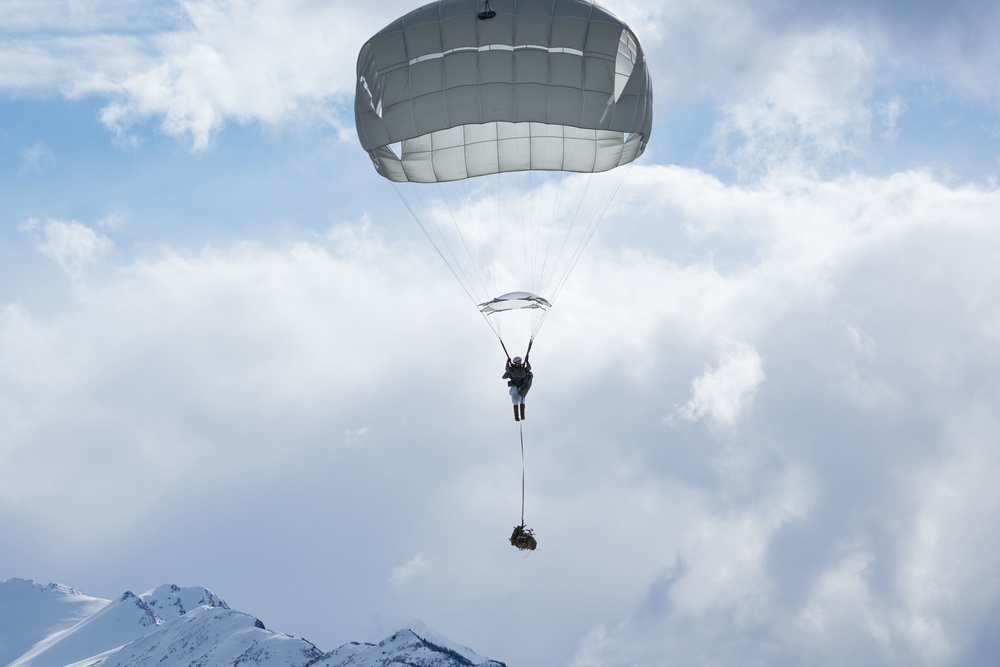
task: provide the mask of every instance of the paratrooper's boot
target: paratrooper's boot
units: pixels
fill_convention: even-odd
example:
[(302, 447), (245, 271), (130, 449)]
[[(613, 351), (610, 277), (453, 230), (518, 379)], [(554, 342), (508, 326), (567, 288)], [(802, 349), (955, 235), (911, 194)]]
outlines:
[(515, 404), (513, 407), (514, 413), (514, 417), (515, 421), (520, 421), (521, 417), (520, 416), (519, 406)]
[(520, 407), (520, 420), (524, 420), (525, 418), (525, 404), (521, 402)]

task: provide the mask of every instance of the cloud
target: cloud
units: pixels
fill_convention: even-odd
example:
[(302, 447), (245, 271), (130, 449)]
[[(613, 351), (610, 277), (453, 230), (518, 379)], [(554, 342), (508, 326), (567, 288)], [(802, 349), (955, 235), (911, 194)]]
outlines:
[(189, 139), (195, 151), (205, 149), (225, 123), (255, 121), (270, 125), (312, 120), (339, 126), (340, 121), (327, 110), (333, 98), (353, 90), (353, 64), (357, 54), (358, 25), (365, 25), (364, 13), (352, 5), (299, 0), (291, 3), (274, 0), (221, 0), (207, 3), (181, 2), (191, 26), (156, 38), (155, 45), (160, 54), (159, 62), (114, 81), (115, 100), (102, 110), (101, 121), (120, 136), (126, 136), (134, 123), (150, 117), (162, 118), (160, 128), (169, 135)]
[[(919, 171), (886, 178), (799, 179), (773, 174), (757, 185), (726, 186), (697, 171), (656, 168), (632, 173), (645, 192), (650, 210), (629, 228), (661, 256), (621, 254), (618, 267), (629, 266), (630, 280), (599, 273), (609, 284), (630, 284), (635, 292), (606, 297), (607, 302), (624, 301), (607, 319), (624, 320), (632, 311), (637, 330), (673, 348), (658, 355), (652, 346), (636, 357), (673, 377), (656, 383), (657, 371), (636, 376), (634, 387), (693, 393), (672, 419), (741, 415), (738, 435), (723, 429), (707, 438), (672, 437), (655, 441), (665, 450), (661, 459), (616, 443), (620, 456), (640, 458), (671, 487), (713, 488), (712, 499), (687, 505), (672, 495), (669, 501), (680, 515), (694, 515), (691, 525), (652, 520), (646, 533), (676, 535), (672, 549), (650, 546), (661, 555), (658, 569), (647, 567), (647, 586), (617, 622), (596, 623), (577, 648), (574, 665), (690, 664), (799, 664), (834, 655), (859, 665), (986, 664), (995, 654), (981, 628), (997, 597), (992, 586), (965, 604), (956, 602), (966, 582), (986, 580), (981, 561), (1000, 553), (998, 540), (967, 542), (986, 518), (957, 519), (959, 506), (994, 512), (995, 494), (986, 497), (969, 457), (986, 477), (995, 468), (982, 407), (994, 401), (998, 311), (993, 301), (1000, 278), (983, 251), (997, 235), (989, 213), (999, 194), (994, 188), (946, 185)], [(664, 219), (685, 225), (686, 235), (655, 236)], [(710, 332), (724, 332), (730, 342), (720, 350)], [(767, 391), (752, 391), (763, 378), (763, 359), (767, 360)], [(753, 397), (753, 415), (736, 407)], [(604, 341), (603, 347), (626, 344), (627, 337)], [(682, 386), (677, 381), (685, 372), (695, 379)], [(941, 557), (970, 568), (944, 566)]]
[[(879, 2), (826, 3), (781, 1), (764, 7), (733, 0), (679, 2), (639, 8), (625, 2), (631, 21), (639, 27), (657, 93), (657, 110), (668, 110), (672, 120), (658, 129), (651, 150), (670, 150), (657, 159), (685, 164), (710, 164), (714, 170), (751, 180), (774, 168), (811, 169), (829, 175), (867, 166), (880, 151), (903, 161), (904, 168), (931, 161), (948, 152), (945, 137), (934, 156), (926, 147), (941, 130), (925, 112), (945, 104), (955, 116), (982, 110), (988, 118), (995, 116), (1000, 90), (992, 73), (1000, 66), (1000, 48), (986, 37), (982, 26), (996, 18), (997, 10), (972, 1), (952, 4)], [(711, 135), (690, 155), (687, 150), (703, 128), (711, 127)], [(968, 160), (964, 155), (951, 160), (956, 163)], [(905, 149), (921, 148), (916, 155)]]
[(344, 433), (344, 442), (347, 446), (354, 447), (363, 447), (371, 429), (365, 425), (359, 428), (346, 430)]
[(117, 210), (110, 211), (97, 221), (97, 226), (105, 229), (114, 230), (118, 229), (125, 225), (128, 219), (128, 215), (126, 212)]
[(30, 172), (33, 173), (41, 173), (56, 164), (58, 161), (55, 155), (45, 142), (39, 140), (29, 146), (22, 149), (21, 154), (24, 163), (18, 172), (19, 175)]
[[(264, 532), (268, 557), (294, 558), (304, 575), (322, 571), (338, 594), (357, 602), (335, 620), (348, 628), (379, 607), (401, 617), (420, 616), (490, 656), (549, 656), (582, 664), (727, 663), (800, 664), (821, 655), (887, 665), (960, 655), (989, 640), (974, 634), (998, 596), (972, 586), (1000, 556), (1000, 543), (983, 530), (996, 503), (989, 480), (1000, 332), (995, 189), (943, 183), (922, 172), (825, 180), (776, 172), (753, 184), (728, 185), (701, 171), (671, 167), (635, 167), (621, 192), (623, 199), (573, 275), (531, 355), (536, 369), (526, 434), (527, 521), (539, 536), (539, 552), (512, 565), (507, 537), (520, 515), (520, 452), (502, 382), (502, 352), (426, 241), (411, 249), (373, 221), (298, 236), (285, 245), (246, 241), (190, 249), (163, 247), (103, 254), (84, 243), (57, 245), (45, 259), (103, 265), (57, 314), (20, 302), (0, 310), (1, 521), (33, 551), (8, 562), (54, 561), (70, 547), (105, 573), (109, 545), (124, 549), (134, 567), (175, 573), (191, 549), (164, 544), (164, 524), (193, 532), (247, 563), (245, 534), (210, 537), (229, 522)], [(327, 629), (274, 594), (286, 629), (317, 640)], [(677, 404), (720, 429), (669, 429), (656, 415)], [(103, 239), (86, 225), (58, 221), (51, 234)], [(505, 638), (524, 625), (545, 628), (505, 654)], [(46, 220), (34, 220), (28, 231), (40, 246), (47, 241)], [(259, 577), (258, 563), (218, 578)], [(184, 572), (203, 573), (201, 555)], [(541, 602), (526, 609), (526, 589)], [(946, 565), (968, 562), (968, 575)]]
[(57, 263), (66, 274), (75, 279), (80, 277), (87, 266), (108, 255), (114, 248), (113, 241), (80, 222), (49, 219), (43, 222), (36, 219), (30, 219), (20, 226), (21, 230), (31, 233), (36, 239), (36, 249), (39, 253)]
[[(904, 141), (924, 96), (992, 99), (996, 86), (990, 9), (937, 3), (796, 3), (625, 3), (653, 62), (662, 130), (677, 130), (678, 100), (698, 106), (704, 128), (715, 127), (718, 164), (736, 167), (744, 180), (654, 162), (683, 160), (666, 141), (632, 167), (606, 219), (549, 317), (531, 355), (537, 373), (526, 425), (526, 520), (539, 536), (539, 551), (526, 559), (505, 541), (520, 515), (521, 452), (502, 380), (502, 351), (427, 244), (409, 248), (395, 219), (315, 230), (361, 205), (329, 195), (282, 210), (284, 243), (258, 239), (164, 242), (148, 235), (125, 248), (117, 230), (138, 236), (156, 225), (136, 211), (84, 223), (41, 215), (24, 224), (15, 286), (58, 265), (75, 280), (19, 289), (0, 308), (0, 514), (8, 568), (84, 574), (118, 594), (125, 579), (191, 580), (250, 596), (270, 588), (268, 625), (334, 646), (374, 612), (415, 616), (510, 664), (738, 664), (995, 665), (999, 591), (992, 583), (1000, 545), (989, 529), (997, 512), (995, 439), (1000, 330), (998, 189), (908, 169), (882, 177), (838, 167), (886, 131)], [(326, 123), (348, 129), (354, 58), (362, 40), (411, 7), (401, 0), (362, 8), (339, 3), (214, 2), (151, 5), (124, 1), (97, 3), (29, 3), (1, 4), (0, 87), (14, 95), (94, 96), (122, 141), (141, 140), (149, 123), (199, 149), (212, 146), (228, 123)], [(321, 612), (290, 592), (315, 587), (347, 603)], [(254, 233), (234, 220), (218, 219), (227, 239)], [(261, 577), (275, 562), (288, 564), (280, 577)], [(693, 419), (712, 428), (670, 428)], [(167, 204), (166, 219), (185, 216)], [(664, 424), (664, 406), (679, 406)]]
[(139, 136), (131, 132), (134, 125), (153, 119), (167, 135), (188, 140), (196, 151), (208, 148), (214, 135), (228, 122), (274, 125), (318, 122), (340, 128), (342, 120), (331, 111), (335, 98), (353, 94), (354, 66), (362, 36), (374, 33), (406, 6), (403, 2), (382, 6), (383, 16), (351, 3), (332, 3), (313, 0), (212, 0), (208, 2), (179, 1), (176, 9), (111, 0), (97, 3), (73, 3), (69, 12), (51, 12), (35, 3), (5, 9), (16, 32), (0, 44), (0, 89), (28, 92), (60, 93), (75, 99), (94, 94), (111, 99), (99, 116), (122, 144), (138, 144)]
[(740, 90), (722, 105), (722, 117), (715, 130), (721, 158), (733, 161), (741, 171), (765, 169), (772, 166), (775, 160), (790, 161), (800, 164), (818, 164), (857, 150), (861, 141), (867, 138), (872, 121), (869, 101), (872, 95), (873, 57), (869, 46), (858, 36), (833, 28), (827, 28), (812, 34), (796, 33), (772, 37), (757, 51), (756, 76), (742, 81)]
[[(421, 305), (430, 302), (450, 303), (450, 284), (428, 279), (423, 257), (391, 252), (363, 228), (274, 250), (250, 243), (186, 254), (166, 250), (139, 257), (111, 256), (112, 241), (79, 222), (30, 220), (23, 228), (37, 238), (38, 251), (78, 278), (104, 257), (110, 270), (88, 277), (86, 290), (75, 294), (67, 311), (51, 319), (19, 304), (6, 305), (0, 318), (0, 404), (5, 422), (2, 457), (18, 464), (2, 466), (6, 497), (53, 512), (49, 519), (62, 523), (59, 496), (78, 497), (67, 517), (98, 511), (125, 520), (149, 506), (140, 501), (115, 509), (105, 506), (116, 492), (88, 481), (111, 474), (144, 477), (149, 502), (200, 471), (227, 470), (231, 457), (251, 456), (266, 466), (268, 460), (334, 441), (377, 447), (399, 427), (387, 428), (379, 408), (367, 403), (374, 394), (391, 403), (392, 397), (416, 392), (395, 379), (434, 362), (414, 351), (431, 341), (449, 341), (448, 314), (460, 319), (455, 333), (476, 327), (476, 321), (462, 325), (461, 306), (432, 314)], [(414, 349), (402, 349), (396, 330), (404, 320)], [(358, 423), (379, 423), (380, 438), (376, 438)]]
[(397, 589), (401, 588), (408, 580), (429, 567), (429, 562), (420, 554), (418, 554), (406, 563), (393, 569), (389, 579), (392, 586)]
[[(747, 176), (790, 161), (798, 168), (819, 162), (851, 160), (881, 128), (891, 136), (901, 109), (901, 89), (885, 83), (895, 78), (923, 86), (927, 90), (956, 90), (960, 96), (996, 101), (998, 93), (994, 76), (1000, 51), (981, 29), (996, 11), (971, 2), (912, 10), (893, 3), (855, 3), (836, 12), (819, 3), (780, 2), (763, 9), (731, 0), (708, 3), (681, 2), (663, 6), (626, 2), (615, 7), (640, 33), (651, 61), (659, 98), (671, 110), (680, 102), (709, 98), (719, 102), (713, 141), (719, 161)], [(188, 141), (194, 150), (205, 150), (227, 123), (260, 123), (270, 126), (322, 123), (346, 140), (352, 135), (348, 103), (354, 87), (354, 63), (363, 39), (413, 7), (401, 0), (364, 8), (352, 3), (311, 0), (218, 0), (149, 6), (120, 0), (106, 0), (96, 3), (73, 3), (61, 12), (37, 3), (17, 2), (1, 16), (12, 32), (0, 46), (0, 88), (22, 92), (43, 91), (77, 98), (91, 94), (110, 99), (101, 112), (101, 121), (127, 146), (141, 142), (137, 126), (152, 120), (168, 135)]]
[(765, 378), (761, 357), (750, 345), (729, 341), (723, 343), (718, 365), (713, 369), (707, 370), (692, 382), (692, 398), (685, 404), (676, 409), (666, 421), (673, 424), (676, 420), (694, 422), (707, 417), (714, 427), (724, 430), (734, 430), (740, 418), (748, 408), (753, 396)]

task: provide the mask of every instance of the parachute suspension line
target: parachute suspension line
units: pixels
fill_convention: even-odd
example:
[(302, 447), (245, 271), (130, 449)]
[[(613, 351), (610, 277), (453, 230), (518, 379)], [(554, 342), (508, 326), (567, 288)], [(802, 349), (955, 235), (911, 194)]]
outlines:
[[(552, 304), (556, 304), (557, 285), (564, 280), (571, 268), (565, 258), (565, 248), (575, 234), (576, 222), (583, 203), (579, 198), (574, 211), (570, 215), (565, 209), (567, 199), (576, 179), (574, 174), (562, 174), (555, 182), (553, 189), (556, 195), (554, 204), (550, 211), (549, 229), (542, 262), (545, 295)], [(532, 339), (538, 333), (547, 315), (547, 309), (533, 315)], [(563, 159), (574, 163), (579, 145), (570, 143), (571, 153)]]
[[(529, 279), (528, 290), (551, 301), (549, 292), (552, 281), (547, 274), (548, 259), (551, 247), (556, 237), (557, 230), (562, 231), (562, 227), (557, 224), (563, 192), (562, 188), (553, 188), (553, 180), (560, 185), (564, 179), (549, 179), (547, 172), (535, 175), (531, 169), (526, 173), (529, 180), (527, 202), (529, 207), (531, 224), (525, 238), (525, 272)], [(537, 332), (544, 309), (532, 309), (530, 317), (532, 339)], [(550, 142), (544, 140), (541, 144), (541, 155), (537, 156), (540, 164), (548, 164)], [(553, 201), (551, 190), (555, 190), (555, 200)], [(534, 239), (532, 243), (527, 242), (528, 238)], [(532, 159), (537, 157), (531, 154)]]
[(591, 239), (600, 223), (625, 180), (627, 174), (632, 166), (632, 161), (614, 170), (616, 178), (609, 178), (603, 185), (604, 191), (601, 196), (602, 205), (598, 211), (594, 213), (585, 234), (579, 241), (573, 253), (568, 270), (554, 292), (553, 299), (560, 293), (569, 275), (582, 255), (585, 248)]
[[(501, 175), (498, 173), (483, 177), (489, 188), (487, 195), (491, 204), (488, 211), (490, 227), (492, 238), (492, 263), (495, 273), (495, 282), (492, 293), (487, 296), (488, 300), (508, 291), (504, 288), (503, 261), (505, 257), (503, 232), (504, 226), (502, 208), (503, 194)], [(503, 327), (503, 317), (496, 317), (493, 327), (502, 343)]]
[(498, 282), (494, 263), (490, 261), (488, 250), (492, 244), (489, 238), (489, 228), (482, 218), (490, 216), (483, 214), (483, 204), (477, 194), (480, 189), (473, 186), (474, 179), (459, 181), (464, 192), (463, 199), (468, 230), (470, 234), (474, 234), (473, 247), (476, 251), (475, 256), (465, 243), (472, 265), (482, 272), (482, 282), (484, 289), (484, 298), (479, 301), (485, 301), (494, 296)]
[[(527, 202), (529, 209), (530, 230), (526, 245), (527, 252), (526, 259), (529, 282), (528, 290), (547, 299), (545, 276), (539, 261), (541, 241), (547, 233), (551, 232), (551, 226), (546, 224), (543, 202), (539, 200), (545, 195), (546, 183), (546, 174), (528, 171), (529, 182)], [(538, 309), (532, 309), (530, 313), (531, 329), (533, 334), (538, 315)], [(543, 153), (542, 160), (547, 159)]]
[(531, 292), (537, 292), (538, 286), (535, 281), (536, 277), (534, 271), (533, 260), (529, 240), (537, 237), (535, 226), (535, 214), (536, 203), (532, 201), (535, 190), (535, 175), (530, 169), (522, 174), (527, 178), (527, 185), (523, 190), (526, 196), (522, 198), (522, 209), (525, 213), (522, 217), (522, 252), (525, 271), (528, 281), (524, 288)]
[[(556, 242), (556, 230), (564, 227), (559, 221), (567, 189), (568, 176), (565, 175), (558, 179), (558, 187), (554, 188), (556, 192), (555, 202), (551, 209), (548, 222), (550, 230), (543, 255), (541, 273), (545, 276), (554, 242)], [(545, 278), (544, 283), (547, 292), (546, 299), (552, 295), (549, 287), (552, 282), (550, 278)], [(558, 268), (558, 257), (556, 257), (553, 272)], [(565, 236), (572, 233), (572, 226), (566, 230)]]
[[(550, 208), (547, 223), (548, 227), (543, 250), (540, 242), (535, 251), (541, 253), (541, 268), (539, 272), (539, 288), (550, 303), (554, 304), (558, 286), (565, 280), (572, 268), (570, 263), (565, 260), (567, 246), (571, 244), (585, 199), (586, 188), (582, 197), (578, 197), (576, 205), (571, 215), (563, 215), (564, 200), (575, 180), (572, 174), (562, 174), (549, 189), (554, 191), (555, 199)], [(547, 315), (548, 309), (540, 309), (532, 314), (532, 323), (531, 336), (532, 340), (538, 332)], [(572, 152), (567, 158), (573, 163), (577, 148), (576, 144), (571, 144)], [(552, 275), (547, 274), (551, 259)]]
[[(463, 181), (468, 187), (467, 192), (472, 192), (472, 183), (479, 184), (472, 195), (478, 210), (482, 210), (478, 227), (486, 238), (482, 248), (482, 258), (488, 274), (492, 276), (491, 293), (486, 295), (484, 301), (497, 296), (505, 291), (501, 289), (503, 277), (501, 271), (502, 263), (501, 242), (500, 187), (499, 180), (495, 177), (484, 176)], [(481, 161), (486, 162), (486, 147), (477, 143)], [(492, 185), (493, 192), (488, 191)]]
[[(550, 215), (548, 221), (550, 232), (547, 236), (543, 258), (541, 271), (544, 276), (553, 245), (557, 241), (555, 229), (565, 229), (565, 233), (561, 235), (563, 247), (572, 233), (573, 227), (572, 220), (569, 226), (559, 223), (565, 195), (567, 191), (570, 176), (564, 175), (558, 179), (558, 185), (556, 189), (556, 200), (550, 211)], [(552, 296), (550, 287), (559, 277), (554, 275), (552, 278), (544, 278), (543, 283), (546, 292), (545, 296), (552, 302)], [(555, 264), (553, 271), (558, 270), (560, 252), (555, 258)], [(572, 163), (576, 152), (576, 145), (572, 144), (573, 152), (569, 157)]]
[[(562, 243), (557, 254), (557, 264), (561, 263), (571, 242), (577, 229), (584, 203), (588, 201), (588, 194), (590, 190), (590, 184), (593, 179), (593, 172), (585, 176), (586, 183), (581, 194), (576, 199), (576, 205), (569, 222), (568, 230), (562, 239)], [(565, 280), (572, 268), (572, 261), (566, 261), (563, 275), (554, 277), (552, 298), (555, 297), (556, 287)], [(563, 183), (563, 189), (570, 188), (569, 181), (574, 181), (572, 187), (579, 187), (577, 183), (579, 177), (574, 178), (566, 177)]]
[[(474, 256), (472, 250), (470, 250), (468, 241), (454, 212), (449, 197), (445, 194), (444, 189), (441, 183), (436, 183), (440, 198), (446, 206), (450, 217), (452, 225), (464, 249), (467, 256), (474, 260)], [(484, 291), (489, 291), (488, 279), (484, 279), (482, 272), (473, 260), (472, 266), (480, 285)], [(477, 227), (474, 223), (471, 227)], [(468, 185), (463, 182), (463, 186)]]
[[(520, 173), (517, 177), (522, 186), (518, 197), (521, 222), (521, 252), (524, 269), (524, 274), (528, 283), (517, 288), (531, 292), (537, 292), (539, 288), (533, 268), (531, 255), (532, 245), (528, 240), (537, 238), (534, 212), (536, 204), (533, 200), (535, 192), (535, 175), (531, 169)], [(529, 143), (528, 154), (529, 165), (531, 149)]]
[[(599, 193), (594, 199), (597, 207), (584, 216), (583, 230), (576, 236), (567, 262), (560, 276), (556, 277), (554, 286), (548, 299), (554, 304), (575, 267), (625, 180), (626, 176), (632, 165), (630, 161), (622, 166), (602, 173), (598, 180), (602, 181), (598, 187)], [(595, 174), (588, 174), (583, 195), (578, 198), (579, 205), (571, 223), (575, 226), (581, 215), (580, 209), (587, 198), (587, 194), (591, 189)], [(548, 314), (548, 310), (542, 310), (532, 333), (532, 338), (537, 333)], [(568, 232), (564, 242), (568, 243), (573, 234)], [(566, 248), (560, 250), (561, 257)]]
[[(457, 262), (450, 261), (433, 237), (428, 228), (417, 214), (412, 203), (402, 191), (400, 186), (397, 182), (389, 181), (397, 194), (397, 195), (407, 208), (413, 218), (418, 224), (460, 285), (474, 304), (476, 299), (469, 290), (467, 279), (463, 272), (460, 276), (460, 268), (456, 270)], [(454, 254), (449, 245), (445, 239), (443, 245), (454, 258)], [(422, 202), (418, 194), (411, 190), (418, 201)]]
[[(443, 234), (441, 236), (442, 244), (437, 243), (435, 238), (415, 210), (413, 203), (403, 192), (398, 182), (390, 181), (399, 198), (404, 204), (413, 218), (427, 237), (436, 251), (449, 269), (472, 303), (478, 306), (479, 302), (468, 287), (472, 284), (455, 259), (454, 253)], [(481, 313), (491, 330), (500, 338), (500, 334), (492, 322), (486, 314)], [(422, 200), (415, 189), (409, 190), (423, 206)], [(451, 256), (452, 262), (441, 248), (446, 249)]]

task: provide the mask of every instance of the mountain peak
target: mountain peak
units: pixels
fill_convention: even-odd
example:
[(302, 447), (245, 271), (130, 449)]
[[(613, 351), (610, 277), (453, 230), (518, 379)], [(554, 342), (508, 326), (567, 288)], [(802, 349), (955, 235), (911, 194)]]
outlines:
[(416, 622), (376, 644), (352, 642), (326, 654), (307, 640), (268, 630), (258, 618), (232, 609), (209, 589), (165, 584), (137, 596), (129, 590), (113, 601), (88, 597), (76, 590), (57, 583), (43, 586), (22, 578), (0, 582), (0, 667), (69, 667), (80, 664), (90, 667), (156, 667), (163, 664), (197, 664), (207, 667), (228, 667), (236, 664), (252, 667), (384, 667), (403, 664), (413, 667), (504, 667), (503, 663), (489, 660)]
[(58, 583), (40, 584), (28, 579), (13, 578), (0, 583), (0, 665), (7, 665), (14, 661), (37, 644), (53, 634), (61, 632), (90, 616), (109, 604), (109, 600), (87, 596), (78, 590)]
[(181, 587), (174, 584), (166, 584), (158, 587), (144, 593), (139, 597), (163, 620), (169, 620), (180, 617), (197, 608), (203, 606), (225, 609), (229, 609), (228, 604), (209, 590), (202, 587)]
[(377, 644), (351, 642), (326, 655), (312, 667), (386, 667), (390, 665), (403, 664), (415, 667), (505, 667), (504, 663), (482, 657), (467, 647), (462, 646), (431, 630), (418, 621), (413, 623), (417, 629), (403, 628)]

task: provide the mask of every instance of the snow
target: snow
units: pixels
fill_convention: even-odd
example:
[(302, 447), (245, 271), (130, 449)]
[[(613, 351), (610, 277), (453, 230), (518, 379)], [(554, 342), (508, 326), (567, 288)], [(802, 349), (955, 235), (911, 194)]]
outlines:
[(116, 601), (108, 604), (95, 613), (64, 630), (49, 635), (16, 660), (10, 663), (9, 667), (60, 667), (124, 645), (154, 630), (158, 623), (162, 623), (142, 600), (130, 592), (126, 593)]
[(329, 654), (314, 667), (385, 667), (389, 665), (402, 664), (423, 667), (443, 667), (475, 665), (486, 667), (499, 667), (503, 664), (489, 660), (478, 655), (466, 647), (459, 646), (420, 624), (423, 634), (432, 635), (439, 641), (435, 642), (419, 635), (411, 629), (403, 629), (377, 644), (347, 644)]
[(490, 660), (477, 654), (470, 648), (466, 646), (457, 644), (443, 635), (433, 630), (420, 621), (411, 621), (409, 624), (409, 629), (426, 641), (460, 655), (474, 665), (481, 665), (490, 663)]
[(9, 665), (39, 642), (54, 634), (71, 627), (109, 604), (110, 600), (87, 596), (75, 589), (57, 584), (41, 585), (29, 580), (15, 578), (0, 583), (0, 665)]
[(319, 649), (307, 641), (267, 631), (259, 620), (242, 612), (205, 606), (194, 609), (155, 632), (133, 642), (100, 663), (100, 667), (141, 667), (165, 664), (188, 665), (257, 665), (301, 667), (323, 655)]
[(164, 620), (170, 620), (182, 616), (188, 612), (201, 606), (206, 606), (228, 609), (228, 605), (210, 591), (201, 587), (192, 587), (184, 588), (174, 585), (163, 585), (145, 593), (139, 596), (158, 617)]
[(268, 630), (257, 618), (231, 608), (207, 588), (164, 585), (137, 596), (128, 591), (115, 601), (89, 597), (74, 589), (57, 584), (43, 586), (27, 580), (15, 579), (0, 583), (0, 667), (139, 667), (170, 664), (206, 667), (256, 666), (265, 667), (381, 667), (404, 664), (414, 667), (503, 667), (502, 663), (490, 660), (416, 622), (377, 644), (349, 643), (327, 654), (307, 640)]

